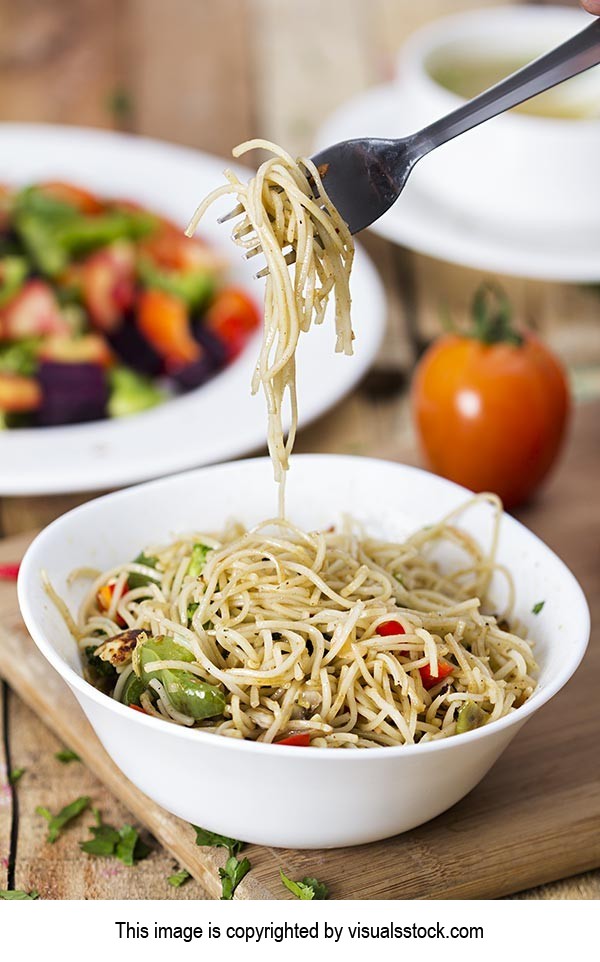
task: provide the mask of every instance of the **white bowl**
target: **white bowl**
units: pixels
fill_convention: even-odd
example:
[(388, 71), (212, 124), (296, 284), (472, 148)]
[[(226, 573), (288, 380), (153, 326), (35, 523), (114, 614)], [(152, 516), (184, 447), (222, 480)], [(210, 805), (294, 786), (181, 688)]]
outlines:
[[(422, 191), (444, 205), (468, 213), (473, 213), (508, 231), (516, 227), (534, 236), (550, 229), (597, 231), (600, 202), (600, 179), (591, 175), (590, 158), (600, 155), (600, 119), (553, 119), (510, 111), (481, 125), (432, 152), (418, 164), (412, 176)], [(402, 104), (402, 117), (414, 131), (462, 105), (465, 101), (431, 78), (430, 68), (448, 55), (522, 59), (533, 59), (583, 29), (592, 19), (580, 10), (562, 7), (513, 6), (467, 12), (439, 20), (413, 34), (399, 55), (396, 92)], [(555, 90), (565, 103), (577, 102), (580, 96), (592, 104), (600, 102), (600, 68), (594, 68)]]
[[(258, 459), (203, 468), (103, 497), (65, 514), (41, 533), (29, 548), (21, 567), (18, 588), (23, 618), (40, 651), (69, 685), (110, 756), (133, 783), (166, 809), (193, 823), (223, 834), (260, 844), (300, 848), (344, 846), (363, 843), (404, 832), (438, 815), (468, 793), (482, 778), (525, 722), (569, 680), (584, 654), (589, 634), (589, 613), (583, 593), (570, 571), (539, 539), (508, 515), (503, 520), (498, 559), (512, 569), (518, 589), (516, 614), (530, 628), (540, 666), (539, 688), (525, 705), (507, 717), (471, 733), (423, 745), (365, 750), (335, 750), (278, 746), (239, 741), (179, 727), (135, 712), (99, 692), (84, 680), (75, 643), (42, 586), (40, 573), (44, 568), (58, 591), (74, 609), (84, 589), (67, 586), (67, 576), (73, 568), (84, 565), (107, 568), (135, 556), (143, 546), (169, 539), (188, 529), (218, 529), (232, 515), (249, 524), (272, 516), (276, 501), (270, 461)], [(290, 518), (307, 528), (327, 526), (345, 511), (362, 520), (374, 534), (399, 538), (445, 513), (469, 498), (467, 490), (426, 472), (406, 466), (368, 459), (325, 455), (295, 456), (289, 478), (288, 509)], [(491, 510), (481, 503), (465, 516), (465, 527), (483, 540), (489, 535)], [(530, 611), (540, 599), (546, 602), (537, 618)], [(493, 585), (492, 594), (500, 594), (500, 583)]]

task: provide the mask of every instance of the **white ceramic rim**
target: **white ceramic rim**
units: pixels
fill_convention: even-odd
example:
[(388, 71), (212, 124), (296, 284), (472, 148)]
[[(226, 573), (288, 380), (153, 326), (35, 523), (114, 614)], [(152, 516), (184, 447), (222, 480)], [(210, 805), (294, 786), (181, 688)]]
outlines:
[[(178, 396), (150, 410), (129, 417), (53, 427), (0, 431), (0, 494), (8, 496), (49, 495), (106, 489), (140, 482), (254, 452), (265, 446), (266, 407), (263, 398), (250, 399), (250, 384), (260, 341), (256, 335), (238, 359), (200, 388)], [(226, 166), (246, 174), (250, 169), (187, 147), (148, 138), (99, 129), (55, 125), (0, 123), (0, 177), (22, 183), (30, 177), (70, 177), (106, 195), (131, 196), (184, 223), (199, 199), (197, 178), (209, 188), (223, 182), (222, 171)], [(351, 287), (354, 297), (355, 355), (350, 359), (337, 354), (332, 362), (335, 339), (330, 311), (324, 324), (299, 344), (299, 430), (338, 403), (359, 382), (374, 361), (384, 335), (387, 310), (385, 295), (377, 270), (363, 248), (358, 245)], [(204, 223), (203, 234), (231, 262), (230, 280), (260, 303), (263, 286), (252, 278), (257, 266), (245, 261), (229, 239), (229, 230), (216, 224), (217, 210)], [(196, 445), (188, 443), (186, 426), (194, 419), (199, 423), (214, 417), (215, 411), (228, 415), (223, 429), (204, 436)], [(121, 163), (124, 172), (116, 176), (110, 166), (89, 161), (99, 152), (109, 154), (113, 166)], [(159, 187), (172, 169), (173, 195), (160, 194)], [(20, 173), (15, 169), (21, 152), (33, 156)], [(130, 183), (130, 168), (135, 167), (135, 186)]]
[[(59, 657), (51, 644), (37, 629), (37, 618), (29, 603), (26, 583), (40, 575), (34, 560), (35, 550), (66, 517), (72, 518), (107, 500), (136, 498), (173, 480), (166, 477), (106, 495), (73, 509), (54, 521), (37, 536), (27, 550), (20, 567), (17, 589), (20, 608), (27, 628), (41, 653), (63, 679), (83, 696), (94, 701), (101, 707), (114, 712), (129, 723), (150, 726), (159, 725), (164, 733), (169, 732), (175, 737), (188, 740), (214, 743), (215, 735), (196, 729), (189, 729), (136, 712), (97, 690)], [(579, 595), (585, 629), (560, 672), (541, 689), (537, 689), (524, 705), (511, 714), (474, 731), (460, 735), (461, 744), (488, 736), (526, 720), (563, 688), (578, 668), (587, 648), (590, 631), (590, 612), (584, 593), (572, 572), (540, 538), (511, 516), (504, 514), (503, 521), (525, 530), (532, 539), (552, 554)], [(233, 752), (265, 753), (286, 751), (326, 763), (342, 764), (356, 757), (355, 753), (329, 751), (314, 747), (276, 745), (221, 737), (222, 749)], [(374, 747), (361, 753), (361, 758), (377, 761), (383, 757), (389, 758), (449, 750), (455, 742), (452, 737), (424, 744)], [(369, 463), (376, 470), (378, 464), (395, 464), (386, 460), (342, 455), (303, 454), (294, 458), (306, 462), (328, 459), (347, 462), (350, 471), (353, 462)], [(197, 468), (195, 472), (210, 473), (237, 469), (240, 465), (267, 461), (266, 457)], [(466, 498), (472, 497), (472, 492), (462, 486), (440, 478), (441, 482)], [(422, 476), (431, 473), (412, 466), (402, 465), (403, 470)]]
[[(514, 27), (520, 21), (524, 26), (539, 20), (540, 32), (551, 30), (551, 25), (562, 22), (573, 27), (573, 35), (596, 18), (580, 9), (562, 6), (536, 6), (529, 4), (525, 5), (502, 6), (462, 11), (436, 20), (418, 29), (408, 37), (401, 50), (400, 71), (417, 76), (423, 87), (433, 92), (440, 101), (440, 116), (463, 105), (468, 99), (454, 93), (434, 79), (426, 66), (427, 60), (448, 43), (473, 40), (475, 35), (485, 30), (500, 29), (505, 25)], [(575, 131), (597, 127), (600, 123), (600, 118), (579, 118), (575, 119), (538, 116), (534, 114), (520, 114), (513, 110), (503, 114), (501, 118), (503, 124), (513, 124), (518, 128), (532, 125), (556, 132), (557, 136), (573, 135)], [(506, 41), (506, 51), (510, 53), (510, 41)]]

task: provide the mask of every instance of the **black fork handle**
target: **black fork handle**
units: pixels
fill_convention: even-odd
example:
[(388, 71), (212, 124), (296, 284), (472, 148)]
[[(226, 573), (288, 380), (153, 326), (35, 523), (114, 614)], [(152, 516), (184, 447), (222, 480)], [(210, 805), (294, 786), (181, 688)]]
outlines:
[(432, 123), (413, 137), (413, 148), (418, 158), (431, 150), (489, 119), (574, 76), (600, 63), (600, 19), (597, 19), (579, 33), (551, 51), (532, 62), (444, 117)]

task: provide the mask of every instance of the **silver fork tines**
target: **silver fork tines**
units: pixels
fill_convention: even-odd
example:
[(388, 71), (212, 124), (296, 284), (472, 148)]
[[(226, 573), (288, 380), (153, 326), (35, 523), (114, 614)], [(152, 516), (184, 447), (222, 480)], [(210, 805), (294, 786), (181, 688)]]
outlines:
[(218, 224), (222, 224), (244, 213), (245, 207), (240, 203), (227, 213), (216, 219)]
[[(289, 266), (295, 263), (296, 259), (296, 252), (293, 248), (285, 254), (285, 263)], [(269, 274), (269, 270), (267, 266), (266, 266), (258, 272), (253, 276), (257, 279), (264, 278)]]

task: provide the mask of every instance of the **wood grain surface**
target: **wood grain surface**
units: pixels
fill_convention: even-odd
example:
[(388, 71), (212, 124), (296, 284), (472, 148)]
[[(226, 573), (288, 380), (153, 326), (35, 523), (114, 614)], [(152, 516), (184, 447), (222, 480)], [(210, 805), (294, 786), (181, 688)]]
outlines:
[[(280, 864), (292, 876), (314, 875), (327, 881), (335, 898), (478, 898), (503, 896), (600, 865), (600, 755), (597, 750), (600, 726), (596, 695), (600, 661), (600, 638), (594, 636), (584, 663), (568, 687), (533, 718), (490, 773), (468, 797), (439, 818), (403, 836), (359, 848), (325, 852), (276, 851), (249, 845), (248, 854), (254, 868), (240, 887), (239, 897), (254, 899), (286, 897), (277, 877)], [(65, 685), (41, 657), (26, 634), (18, 613), (14, 586), (4, 583), (0, 588), (0, 671), (21, 697), (65, 743), (78, 752), (91, 770), (182, 866), (186, 867), (213, 898), (220, 892), (217, 870), (223, 859), (218, 851), (196, 847), (191, 827), (162, 811), (126, 780), (106, 755)], [(597, 551), (600, 535), (600, 492), (597, 481), (600, 453), (598, 445), (600, 405), (588, 405), (578, 410), (570, 446), (562, 468), (544, 495), (521, 515), (528, 525), (562, 555), (580, 580), (590, 600), (594, 622), (600, 615)], [(74, 796), (75, 788), (61, 781), (56, 761), (46, 756), (40, 771), (34, 760), (40, 758), (35, 732), (16, 721), (16, 734), (9, 743), (19, 765), (34, 767), (16, 786), (18, 809), (16, 846), (26, 846), (18, 858), (18, 883), (23, 887), (36, 885), (48, 897), (55, 896), (59, 882), (39, 869), (45, 850), (43, 821), (32, 815), (36, 804), (45, 804), (51, 791), (56, 809)], [(87, 872), (92, 893), (99, 868), (89, 859), (78, 858), (76, 843), (82, 834), (73, 827), (64, 843), (75, 856), (75, 871), (61, 897), (72, 897)], [(19, 557), (30, 538), (22, 536), (0, 544), (0, 559)], [(152, 872), (152, 862), (132, 870), (115, 869), (115, 885), (126, 891), (135, 873)]]
[[(0, 0), (0, 120), (72, 123), (121, 129), (177, 141), (228, 157), (232, 146), (252, 135), (266, 136), (299, 153), (310, 151), (315, 130), (329, 112), (366, 87), (392, 79), (399, 49), (409, 32), (438, 16), (493, 4), (492, 0), (274, 0), (23, 0)], [(53, 847), (44, 844), (42, 822), (31, 814), (40, 800), (56, 809), (60, 800), (90, 793), (110, 821), (148, 824), (147, 802), (121, 794), (122, 777), (78, 764), (62, 767), (53, 757), (59, 743), (49, 724), (66, 740), (71, 726), (58, 726), (46, 705), (39, 719), (7, 685), (0, 687), (0, 885), (37, 886), (46, 897), (204, 898), (199, 880), (173, 891), (164, 880), (181, 856), (191, 857), (193, 872), (214, 898), (216, 864), (190, 853), (190, 832), (184, 825), (161, 822), (148, 826), (166, 845), (156, 843), (149, 859), (132, 870), (113, 868), (80, 854), (77, 843), (87, 824), (85, 819)], [(376, 263), (385, 284), (389, 308), (387, 338), (371, 372), (351, 396), (298, 435), (297, 451), (334, 451), (418, 461), (405, 392), (415, 360), (426, 342), (439, 331), (440, 311), (450, 312), (459, 324), (465, 321), (474, 289), (483, 279), (479, 272), (443, 263), (394, 246), (368, 234), (362, 240)], [(586, 523), (595, 503), (590, 485), (599, 468), (591, 453), (598, 450), (597, 414), (581, 413), (575, 447), (539, 503), (523, 513), (527, 523), (552, 543), (579, 574), (594, 600), (598, 593), (598, 520)], [(578, 396), (597, 396), (600, 384), (600, 298), (592, 289), (500, 277), (515, 305), (517, 316), (540, 330), (569, 366)], [(0, 536), (13, 535), (43, 525), (91, 495), (75, 494), (44, 498), (0, 498)], [(599, 898), (600, 871), (528, 891), (527, 898)], [(273, 863), (258, 851), (251, 854), (255, 869), (240, 888), (241, 897), (263, 897), (272, 884)], [(434, 867), (437, 855), (425, 837), (401, 847), (401, 855)], [(559, 871), (553, 852), (571, 848), (571, 837), (558, 825), (549, 845), (547, 879)], [(333, 895), (347, 898), (353, 879), (346, 885), (344, 862), (332, 869)], [(6, 765), (21, 766), (25, 758), (27, 771), (13, 791), (6, 783)], [(291, 872), (304, 866), (308, 857), (283, 854)], [(563, 752), (572, 747), (559, 719), (556, 737)], [(559, 789), (562, 759), (549, 762)], [(583, 789), (567, 759), (578, 799)], [(20, 645), (17, 619), (7, 634)], [(567, 701), (565, 725), (570, 732), (573, 712)], [(537, 720), (525, 731), (535, 740)], [(5, 558), (17, 547), (3, 545)], [(468, 873), (479, 869), (469, 863), (462, 867)], [(562, 872), (585, 867), (574, 862)]]

